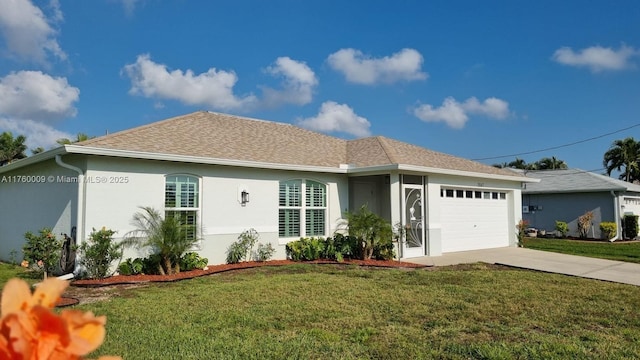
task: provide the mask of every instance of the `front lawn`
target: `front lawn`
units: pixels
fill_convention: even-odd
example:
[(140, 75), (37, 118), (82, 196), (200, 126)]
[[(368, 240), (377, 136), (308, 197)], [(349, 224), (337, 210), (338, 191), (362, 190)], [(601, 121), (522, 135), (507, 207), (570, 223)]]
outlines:
[(108, 316), (106, 343), (92, 357), (106, 354), (119, 355), (126, 359), (414, 359), (509, 359), (518, 358), (537, 359), (570, 358), (617, 359), (640, 358), (640, 287), (545, 273), (480, 264), (422, 270), (377, 269), (346, 266), (302, 264), (235, 271), (168, 284), (153, 284), (135, 289), (115, 288), (109, 300), (81, 305), (77, 308)]
[(585, 241), (560, 239), (526, 238), (524, 243), (526, 248), (540, 250), (557, 252), (567, 254), (585, 256), (636, 263), (640, 263), (640, 242), (629, 242), (613, 243), (602, 241)]

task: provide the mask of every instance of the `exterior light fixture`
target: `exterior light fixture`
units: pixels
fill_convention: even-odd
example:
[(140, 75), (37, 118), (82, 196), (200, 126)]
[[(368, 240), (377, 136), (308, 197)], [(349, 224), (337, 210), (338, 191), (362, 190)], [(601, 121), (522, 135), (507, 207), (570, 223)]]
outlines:
[(245, 190), (242, 190), (241, 194), (241, 201), (240, 201), (242, 206), (246, 206), (246, 202), (247, 204), (249, 201), (249, 192)]

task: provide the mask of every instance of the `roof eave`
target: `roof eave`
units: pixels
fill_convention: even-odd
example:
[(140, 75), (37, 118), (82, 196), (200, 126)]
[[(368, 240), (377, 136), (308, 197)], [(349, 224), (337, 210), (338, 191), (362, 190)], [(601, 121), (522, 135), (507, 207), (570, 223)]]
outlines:
[(55, 156), (67, 153), (65, 145), (37, 154), (28, 157), (11, 163), (0, 167), (0, 173), (4, 173), (12, 171), (34, 164), (54, 158)]
[(410, 171), (424, 173), (447, 175), (472, 177), (499, 180), (513, 181), (531, 183), (536, 183), (540, 182), (540, 179), (530, 178), (522, 176), (514, 176), (495, 174), (484, 173), (467, 171), (437, 168), (403, 164), (386, 164), (388, 165), (383, 165), (360, 167), (351, 167), (347, 170), (349, 174), (353, 174), (364, 175), (364, 173), (373, 173), (387, 171), (392, 171), (396, 170), (401, 171)]
[(171, 154), (144, 152), (125, 150), (111, 149), (83, 146), (71, 145), (67, 145), (67, 149), (69, 153), (127, 158), (190, 163), (227, 166), (255, 168), (281, 170), (333, 173), (346, 173), (347, 169), (339, 167), (288, 164), (272, 163), (238, 160), (203, 157)]

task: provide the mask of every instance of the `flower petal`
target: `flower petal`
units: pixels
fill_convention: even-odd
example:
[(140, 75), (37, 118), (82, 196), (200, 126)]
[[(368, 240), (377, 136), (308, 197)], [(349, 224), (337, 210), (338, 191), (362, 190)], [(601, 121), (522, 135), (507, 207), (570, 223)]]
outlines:
[(84, 312), (73, 310), (62, 311), (61, 316), (67, 323), (70, 334), (71, 341), (66, 350), (71, 354), (83, 356), (95, 350), (103, 343), (105, 336), (105, 328), (106, 316), (95, 317), (92, 312), (82, 313)]
[(4, 287), (2, 293), (2, 297), (0, 305), (0, 319), (3, 318), (9, 314), (14, 312), (27, 310), (30, 306), (31, 296), (31, 292), (26, 282), (22, 280), (13, 278), (9, 280)]
[(61, 295), (68, 285), (67, 281), (63, 281), (56, 278), (49, 278), (41, 283), (36, 289), (33, 296), (33, 300), (32, 305), (40, 305), (49, 308), (54, 308), (57, 302)]

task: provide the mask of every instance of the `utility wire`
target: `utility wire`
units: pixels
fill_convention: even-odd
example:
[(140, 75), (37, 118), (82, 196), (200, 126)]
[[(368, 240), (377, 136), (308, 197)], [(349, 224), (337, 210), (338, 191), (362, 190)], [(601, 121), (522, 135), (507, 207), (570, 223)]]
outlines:
[(470, 159), (475, 161), (488, 160), (504, 158), (517, 157), (517, 156), (526, 155), (543, 152), (571, 146), (586, 142), (595, 140), (621, 132), (640, 126), (640, 123), (633, 125), (628, 127), (604, 134), (570, 143), (542, 149), (538, 150), (531, 151), (512, 154), (500, 156), (489, 157)]

